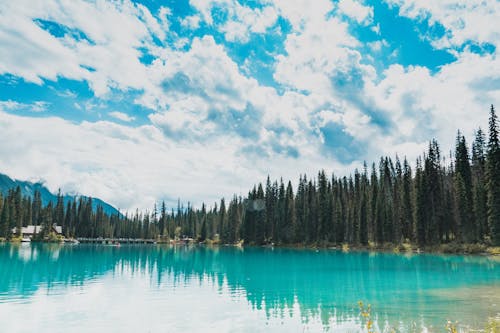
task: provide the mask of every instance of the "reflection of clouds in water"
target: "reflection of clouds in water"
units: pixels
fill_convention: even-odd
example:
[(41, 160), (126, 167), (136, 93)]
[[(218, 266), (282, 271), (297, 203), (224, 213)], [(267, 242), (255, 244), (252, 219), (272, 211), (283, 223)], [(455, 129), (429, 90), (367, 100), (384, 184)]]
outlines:
[(212, 325), (213, 330), (227, 331), (247, 329), (253, 332), (273, 327), (273, 330), (310, 331), (329, 329), (333, 331), (356, 331), (360, 328), (358, 300), (365, 300), (373, 304), (373, 318), (383, 327), (408, 328), (414, 321), (441, 328), (445, 319), (480, 321), (486, 317), (475, 303), (480, 302), (471, 295), (467, 304), (453, 301), (451, 297), (438, 298), (429, 291), (446, 288), (455, 289), (474, 284), (498, 284), (500, 266), (488, 258), (425, 255), (403, 256), (389, 254), (355, 253), (344, 254), (340, 252), (299, 250), (250, 248), (238, 249), (223, 247), (212, 249), (204, 247), (134, 246), (42, 246), (34, 244), (28, 248), (0, 246), (0, 267), (10, 267), (9, 273), (0, 275), (0, 318), (16, 306), (8, 303), (14, 294), (24, 295), (25, 303), (47, 304), (47, 309), (33, 307), (33, 311), (50, 311), (56, 322), (64, 317), (67, 322), (80, 326), (80, 317), (90, 319), (108, 328), (108, 321), (120, 321), (120, 327), (137, 328), (135, 323), (126, 326), (127, 321), (140, 319), (148, 327), (162, 327), (169, 322), (174, 331), (181, 330), (197, 331), (197, 325)]
[[(279, 332), (320, 332), (325, 330), (324, 322), (310, 318), (305, 324), (299, 314), (299, 308), (297, 303), (291, 311), (286, 310), (280, 315), (268, 317), (263, 310), (251, 309), (243, 294), (239, 297), (228, 298), (230, 292), (226, 283), (220, 288), (214, 284), (207, 288), (207, 282), (202, 284), (193, 280), (187, 281), (183, 287), (172, 289), (167, 286), (152, 286), (146, 276), (142, 278), (110, 274), (104, 276), (99, 282), (85, 286), (83, 293), (80, 287), (71, 286), (62, 294), (48, 296), (46, 290), (40, 289), (31, 297), (30, 302), (22, 304), (0, 304), (0, 319), (6, 332), (32, 332), (34, 327), (41, 332), (97, 332), (101, 331), (114, 332), (258, 332), (266, 331)], [(359, 324), (354, 320), (336, 323), (335, 318), (329, 318), (328, 329), (337, 332), (359, 332)], [(298, 315), (291, 316), (290, 312)]]

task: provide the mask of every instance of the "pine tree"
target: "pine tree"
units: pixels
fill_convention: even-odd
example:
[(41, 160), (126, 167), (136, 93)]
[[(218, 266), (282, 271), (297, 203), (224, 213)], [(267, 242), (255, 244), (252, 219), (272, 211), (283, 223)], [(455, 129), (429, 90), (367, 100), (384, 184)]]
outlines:
[(412, 188), (413, 184), (412, 177), (412, 171), (410, 166), (405, 156), (403, 164), (403, 169), (402, 200), (403, 214), (402, 233), (404, 240), (412, 241), (414, 240), (412, 228), (413, 224), (413, 216), (412, 193)]
[(207, 238), (207, 220), (205, 204), (203, 202), (201, 212), (202, 218), (202, 222), (200, 236), (200, 241), (202, 242), (206, 240)]
[(398, 156), (396, 156), (395, 173), (394, 181), (393, 198), (394, 207), (393, 210), (393, 218), (394, 224), (393, 228), (394, 236), (393, 234), (394, 243), (401, 243), (403, 236), (404, 213), (403, 198), (403, 171), (401, 163)]
[(282, 238), (285, 243), (291, 243), (295, 237), (296, 224), (295, 207), (293, 189), (290, 181), (289, 181), (286, 188), (284, 208), (284, 222), (282, 232)]
[(427, 244), (427, 234), (426, 232), (428, 215), (427, 217), (426, 198), (426, 186), (423, 168), (422, 167), (422, 163), (420, 158), (418, 158), (416, 164), (416, 172), (414, 184), (415, 184), (415, 196), (414, 225), (413, 229), (415, 234), (414, 239), (416, 239), (418, 245), (423, 246)]
[(13, 208), (11, 211), (11, 222), (12, 220), (10, 227), (16, 227), (16, 229), (18, 236), (22, 236), (21, 232), (22, 228), (23, 220), (23, 215), (24, 213), (22, 203), (22, 196), (20, 186), (17, 186), (14, 192), (13, 193)]
[(265, 232), (266, 236), (266, 240), (269, 242), (273, 240), (274, 232), (275, 221), (276, 193), (271, 182), (269, 174), (266, 181), (265, 200), (265, 215), (266, 223), (265, 221), (266, 228)]
[(361, 193), (360, 197), (359, 220), (359, 240), (362, 245), (368, 245), (368, 185), (369, 187), (368, 178), (368, 174), (366, 162), (365, 161), (363, 173), (361, 179), (361, 187), (360, 189)]
[(424, 174), (424, 181), (423, 181), (425, 197), (425, 203), (424, 207), (427, 211), (426, 241), (430, 244), (437, 244), (441, 241), (443, 233), (443, 220), (445, 215), (443, 203), (443, 199), (442, 180), (441, 181), (442, 171), (440, 161), (440, 151), (439, 146), (436, 140), (432, 140), (429, 145), (428, 154), (425, 159)]
[(11, 234), (10, 225), (10, 206), (7, 201), (7, 198), (4, 198), (2, 208), (0, 216), (0, 237), (3, 237), (7, 239), (10, 238)]
[(260, 182), (257, 188), (256, 196), (253, 203), (254, 207), (255, 229), (255, 242), (258, 244), (264, 244), (266, 240), (266, 218), (265, 213), (266, 215), (265, 196), (264, 191), (261, 183)]
[(221, 241), (223, 242), (227, 242), (227, 224), (226, 226), (227, 221), (225, 201), (223, 197), (220, 202), (219, 215), (218, 223), (219, 227), (218, 229), (219, 231), (219, 236)]
[(484, 238), (489, 232), (487, 220), (487, 202), (486, 179), (486, 158), (485, 154), (486, 148), (484, 133), (480, 128), (475, 134), (475, 138), (472, 149), (472, 163), (473, 195), (473, 204), (475, 220), (478, 230), (478, 237), (480, 241), (484, 241)]
[(330, 206), (330, 198), (329, 194), (328, 181), (326, 176), (324, 170), (321, 170), (318, 175), (318, 200), (319, 210), (318, 215), (319, 221), (317, 231), (318, 239), (322, 242), (329, 240), (329, 231), (330, 233), (329, 223), (331, 219), (330, 216), (331, 207)]
[(488, 201), (488, 222), (490, 229), (492, 243), (496, 246), (500, 245), (500, 142), (499, 144), (497, 117), (493, 106), (491, 104), (489, 124), (489, 137), (487, 157), (487, 179)]
[(459, 132), (458, 133), (456, 141), (455, 162), (455, 172), (454, 176), (455, 182), (455, 200), (457, 207), (456, 211), (458, 212), (457, 221), (459, 228), (459, 239), (468, 243), (477, 241), (477, 229), (474, 223), (473, 213), (472, 180), (471, 170), (465, 137)]
[(373, 162), (370, 180), (371, 185), (370, 194), (370, 218), (368, 226), (368, 230), (369, 238), (372, 242), (376, 242), (376, 233), (378, 222), (378, 213), (377, 209), (378, 195), (378, 179), (375, 164)]
[(294, 240), (295, 243), (303, 242), (307, 242), (306, 216), (305, 217), (306, 209), (306, 188), (307, 184), (305, 179), (301, 175), (299, 178), (299, 182), (295, 199), (295, 206), (296, 226), (297, 224)]
[(63, 230), (64, 228), (64, 199), (61, 193), (61, 191), (59, 188), (57, 196), (55, 209), (54, 214), (54, 223), (57, 225), (63, 226)]
[(39, 190), (35, 190), (35, 191), (32, 204), (32, 223), (30, 224), (36, 225), (40, 225), (41, 223), (41, 212), (42, 206), (41, 195)]
[(159, 231), (160, 237), (163, 237), (165, 232), (166, 226), (167, 213), (165, 201), (162, 201), (161, 209), (160, 213), (159, 226)]

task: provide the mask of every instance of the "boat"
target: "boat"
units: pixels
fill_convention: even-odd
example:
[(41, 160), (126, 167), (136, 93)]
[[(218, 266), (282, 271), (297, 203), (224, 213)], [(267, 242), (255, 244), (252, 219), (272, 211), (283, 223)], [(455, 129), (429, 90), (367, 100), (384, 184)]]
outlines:
[(21, 242), (22, 242), (26, 243), (31, 242), (31, 238), (24, 236), (26, 237), (22, 237)]

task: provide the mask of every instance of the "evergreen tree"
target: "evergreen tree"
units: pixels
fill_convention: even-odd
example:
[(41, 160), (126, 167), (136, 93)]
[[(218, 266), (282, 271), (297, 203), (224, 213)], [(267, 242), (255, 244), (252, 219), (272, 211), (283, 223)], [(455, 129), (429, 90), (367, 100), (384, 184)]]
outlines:
[(219, 236), (221, 241), (223, 242), (227, 242), (228, 236), (227, 220), (226, 211), (225, 201), (223, 197), (220, 202), (219, 215), (218, 223), (219, 227), (218, 230), (220, 230)]
[(200, 241), (204, 242), (207, 238), (207, 220), (205, 204), (203, 202), (201, 212), (202, 218), (202, 222), (200, 236)]
[(41, 212), (42, 206), (41, 195), (39, 190), (35, 190), (35, 191), (32, 204), (32, 223), (30, 224), (36, 225), (40, 225), (41, 223)]
[(403, 215), (402, 230), (402, 234), (404, 239), (410, 241), (414, 241), (413, 226), (413, 212), (414, 208), (412, 204), (412, 187), (413, 185), (411, 168), (405, 156), (403, 164), (402, 204)]
[(497, 118), (493, 104), (490, 109), (489, 130), (489, 136), (487, 156), (487, 179), (488, 201), (488, 224), (490, 228), (492, 243), (497, 246), (500, 245), (500, 149)]
[(457, 134), (455, 157), (455, 172), (454, 176), (455, 182), (455, 200), (457, 207), (456, 211), (458, 212), (457, 221), (459, 228), (459, 239), (466, 242), (474, 242), (478, 240), (477, 229), (474, 224), (472, 202), (473, 204), (472, 191), (472, 178), (468, 152), (465, 137), (459, 133)]
[(64, 222), (64, 202), (62, 194), (61, 195), (61, 191), (59, 188), (57, 196), (55, 209), (54, 214), (54, 223), (57, 225), (62, 226), (64, 230), (65, 229)]
[(275, 217), (276, 203), (277, 199), (276, 196), (276, 192), (271, 182), (269, 174), (266, 181), (265, 198), (265, 225), (266, 227), (265, 232), (266, 242), (272, 242), (274, 235), (274, 231), (276, 216)]
[(365, 161), (363, 173), (361, 179), (361, 187), (360, 189), (361, 193), (360, 197), (359, 220), (359, 240), (361, 244), (365, 246), (368, 245), (368, 185), (369, 187), (368, 178), (368, 174), (366, 162)]
[(266, 215), (265, 196), (262, 184), (259, 183), (254, 201), (253, 202), (254, 217), (255, 231), (255, 243), (260, 244), (264, 244), (266, 240)]
[[(159, 231), (160, 237), (163, 237), (165, 233), (167, 225), (167, 214), (166, 205), (164, 201), (162, 201), (161, 209), (160, 213), (159, 226)], [(169, 236), (168, 231), (167, 232), (167, 236)], [(206, 238), (206, 233), (205, 236)]]
[[(319, 207), (318, 217), (319, 221), (317, 231), (317, 239), (322, 242), (326, 242), (329, 238), (329, 234), (330, 230), (329, 226), (331, 219), (330, 215), (331, 209), (330, 205), (331, 205), (328, 180), (325, 174), (324, 169), (318, 173), (318, 203)], [(288, 187), (287, 192), (288, 194)]]
[(475, 220), (478, 230), (478, 237), (480, 241), (483, 241), (485, 236), (489, 233), (487, 218), (487, 201), (486, 178), (486, 157), (485, 153), (486, 149), (485, 139), (483, 131), (480, 129), (476, 132), (472, 150), (472, 163), (473, 195), (473, 207)]
[(368, 226), (368, 230), (369, 238), (372, 242), (376, 242), (376, 233), (378, 222), (378, 212), (377, 208), (378, 198), (378, 179), (375, 164), (373, 162), (370, 180), (371, 184), (370, 199), (370, 218)]
[(285, 243), (290, 243), (294, 240), (295, 236), (296, 225), (295, 206), (293, 190), (292, 186), (290, 181), (289, 181), (286, 188), (284, 208), (284, 213), (285, 215), (283, 219), (284, 221), (283, 228), (281, 232), (282, 236), (282, 241)]
[(11, 236), (10, 223), (10, 206), (8, 203), (6, 197), (3, 201), (2, 210), (0, 216), (0, 237), (5, 237), (3, 238), (9, 239)]
[(415, 204), (414, 231), (415, 235), (414, 238), (420, 246), (426, 245), (427, 241), (427, 235), (426, 231), (427, 227), (427, 221), (426, 194), (426, 185), (425, 181), (424, 172), (422, 168), (422, 163), (420, 158), (418, 158), (416, 164), (415, 187)]

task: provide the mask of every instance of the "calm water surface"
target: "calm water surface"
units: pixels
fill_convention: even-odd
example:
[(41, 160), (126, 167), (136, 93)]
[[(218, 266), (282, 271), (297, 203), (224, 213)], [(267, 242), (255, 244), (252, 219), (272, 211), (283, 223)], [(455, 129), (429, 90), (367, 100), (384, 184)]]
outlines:
[(365, 332), (357, 302), (361, 299), (372, 306), (371, 316), (377, 331), (388, 331), (393, 328), (402, 332), (426, 329), (433, 332), (443, 332), (446, 320), (458, 321), (464, 325), (482, 327), (488, 317), (500, 313), (500, 261), (496, 258), (464, 256), (414, 255), (381, 254), (362, 252), (346, 253), (330, 250), (294, 250), (290, 249), (177, 247), (149, 245), (112, 246), (94, 245), (2, 244), (0, 250), (0, 330), (4, 332), (313, 332), (319, 331), (350, 332)]

